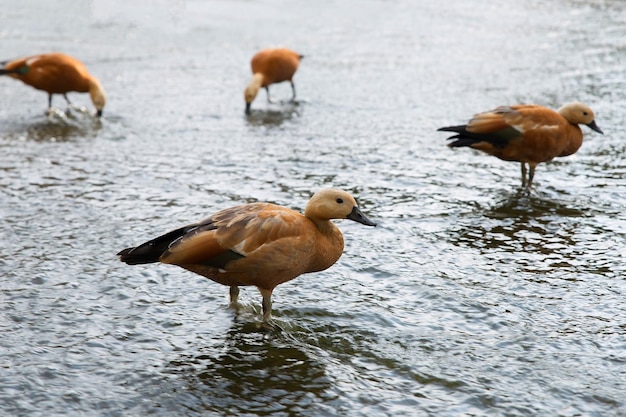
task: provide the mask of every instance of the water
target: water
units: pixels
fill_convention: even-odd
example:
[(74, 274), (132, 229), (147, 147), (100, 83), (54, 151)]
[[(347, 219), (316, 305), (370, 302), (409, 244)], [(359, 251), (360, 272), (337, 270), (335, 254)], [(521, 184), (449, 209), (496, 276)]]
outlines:
[[(411, 2), (162, 1), (2, 2), (0, 9), (0, 58), (57, 50), (80, 57), (102, 82), (110, 99), (100, 122), (77, 110), (45, 116), (46, 96), (11, 79), (0, 79), (0, 243), (0, 414), (4, 416), (397, 415), (617, 416), (626, 414), (625, 219), (625, 99), (626, 4), (621, 1), (572, 1), (562, 0)], [(301, 277), (276, 289), (273, 315), (284, 332), (260, 332), (260, 297), (255, 288), (242, 289), (243, 314), (236, 316), (228, 308), (228, 289), (175, 267), (160, 265), (129, 267), (116, 260), (117, 251), (235, 204), (266, 200), (301, 210), (313, 191), (330, 185), (351, 190), (377, 229), (339, 221), (347, 243), (343, 257), (330, 270)], [(439, 127), (463, 122), (473, 114), (505, 103), (532, 102), (555, 108), (576, 99), (594, 108), (603, 137), (583, 127), (586, 141), (576, 155), (538, 166), (533, 193), (520, 191), (519, 166), (465, 149), (449, 150)], [(244, 117), (243, 90), (249, 78), (248, 60), (257, 49), (275, 45), (289, 46), (306, 56), (295, 78), (299, 102), (268, 105), (262, 91), (249, 118)], [(272, 87), (272, 98), (288, 100), (291, 88), (286, 84)], [(73, 103), (92, 111), (87, 95), (73, 94)], [(64, 111), (65, 102), (57, 97), (54, 104)]]

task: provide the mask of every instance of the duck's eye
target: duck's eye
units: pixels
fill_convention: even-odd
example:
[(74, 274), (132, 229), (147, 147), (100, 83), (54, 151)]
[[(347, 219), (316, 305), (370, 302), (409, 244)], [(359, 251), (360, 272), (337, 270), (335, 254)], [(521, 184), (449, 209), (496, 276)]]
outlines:
[(588, 115), (588, 112), (584, 111), (583, 110), (583, 115), (586, 116)]
[(343, 203), (343, 199), (339, 198), (337, 198), (336, 201), (338, 204), (342, 204)]

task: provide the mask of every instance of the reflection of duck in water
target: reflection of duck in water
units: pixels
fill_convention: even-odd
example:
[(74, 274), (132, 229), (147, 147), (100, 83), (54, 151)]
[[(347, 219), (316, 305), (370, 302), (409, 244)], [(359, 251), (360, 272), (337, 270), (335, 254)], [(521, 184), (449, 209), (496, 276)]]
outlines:
[(344, 244), (342, 233), (330, 219), (349, 219), (370, 226), (376, 225), (362, 214), (352, 196), (343, 190), (327, 189), (315, 193), (307, 205), (303, 215), (288, 208), (268, 203), (254, 203), (242, 205), (223, 210), (200, 222), (177, 229), (133, 248), (124, 249), (118, 254), (123, 262), (132, 265), (159, 262), (177, 265), (222, 284), (230, 286), (231, 303), (236, 303), (240, 286), (254, 285), (258, 287), (262, 295), (263, 317), (266, 322), (271, 318), (271, 297), (274, 287), (306, 273), (326, 270), (337, 261), (343, 252)]
[(271, 102), (269, 90), (269, 85), (286, 81), (290, 82), (292, 90), (292, 102), (296, 96), (295, 86), (292, 79), (296, 71), (303, 56), (287, 48), (268, 48), (261, 51), (254, 55), (251, 61), (251, 66), (253, 77), (251, 81), (246, 88), (244, 94), (246, 105), (246, 113), (249, 114), (251, 104), (256, 97), (261, 86), (266, 89), (268, 102)]
[[(477, 149), (506, 161), (521, 161), (522, 185), (531, 188), (536, 166), (540, 163), (549, 161), (556, 157), (568, 156), (575, 153), (582, 146), (583, 134), (578, 124), (585, 124), (596, 132), (604, 133), (595, 123), (593, 110), (581, 103), (574, 102), (565, 105), (556, 111), (537, 105), (524, 105), (502, 106), (490, 111), (477, 114), (465, 125), (444, 127), (437, 130), (458, 133), (448, 139), (456, 139), (447, 146), (454, 147), (469, 147)], [(529, 168), (527, 172), (526, 163)]]

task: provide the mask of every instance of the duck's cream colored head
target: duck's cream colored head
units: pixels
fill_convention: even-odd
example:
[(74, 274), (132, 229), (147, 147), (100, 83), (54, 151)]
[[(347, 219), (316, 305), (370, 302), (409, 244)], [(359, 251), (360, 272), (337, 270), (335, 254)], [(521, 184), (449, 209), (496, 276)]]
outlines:
[(246, 88), (244, 93), (244, 97), (246, 104), (246, 114), (250, 114), (250, 108), (251, 104), (255, 99), (262, 84), (263, 80), (263, 74), (259, 73), (254, 74), (252, 79)]
[(578, 102), (564, 104), (557, 112), (572, 124), (583, 124), (597, 132), (603, 134), (603, 131), (596, 125), (594, 112), (585, 104)]
[(106, 95), (103, 88), (98, 79), (92, 77), (89, 83), (89, 92), (92, 102), (96, 109), (96, 115), (101, 118), (103, 110), (106, 103)]
[(337, 189), (324, 189), (315, 193), (307, 204), (304, 215), (313, 220), (319, 220), (326, 221), (332, 219), (348, 219), (370, 226), (375, 226), (376, 224), (366, 217), (359, 209), (355, 200), (350, 194), (345, 191)]

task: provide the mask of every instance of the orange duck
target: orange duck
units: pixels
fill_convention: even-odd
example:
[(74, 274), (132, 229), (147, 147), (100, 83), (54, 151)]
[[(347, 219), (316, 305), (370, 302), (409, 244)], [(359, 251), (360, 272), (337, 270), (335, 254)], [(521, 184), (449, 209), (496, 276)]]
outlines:
[(334, 264), (342, 254), (344, 246), (343, 235), (330, 219), (348, 219), (370, 226), (376, 225), (363, 215), (353, 197), (345, 191), (334, 189), (324, 189), (314, 194), (307, 205), (304, 215), (288, 208), (268, 203), (255, 203), (240, 205), (220, 211), (208, 218), (197, 223), (182, 227), (135, 247), (125, 249), (118, 253), (122, 262), (132, 265), (159, 262), (176, 265), (230, 287), (230, 302), (236, 304), (240, 286), (257, 286), (261, 293), (264, 320), (269, 322), (271, 315), (271, 295), (276, 286), (293, 279), (302, 274), (325, 270)]
[(556, 157), (561, 157), (574, 154), (582, 145), (583, 133), (578, 125), (583, 124), (602, 134), (602, 130), (596, 125), (593, 111), (587, 106), (579, 102), (567, 103), (557, 111), (537, 105), (524, 105), (502, 106), (490, 111), (477, 114), (465, 125), (444, 127), (437, 130), (458, 133), (447, 139), (455, 139), (447, 146), (454, 147), (469, 147), (479, 150), (503, 160), (521, 162), (522, 186), (531, 187), (536, 166), (540, 163), (549, 161)]
[(73, 57), (60, 53), (51, 53), (31, 56), (5, 62), (0, 70), (0, 75), (7, 75), (20, 80), (26, 84), (48, 93), (48, 107), (52, 108), (52, 94), (62, 94), (68, 103), (71, 104), (67, 96), (67, 92), (76, 92), (89, 93), (97, 112), (97, 116), (100, 117), (106, 102), (106, 97), (103, 88), (98, 79), (90, 75), (84, 64)]
[(266, 89), (268, 102), (270, 102), (269, 85), (286, 81), (290, 82), (292, 90), (292, 102), (296, 96), (295, 86), (292, 79), (296, 71), (303, 56), (287, 48), (268, 48), (261, 51), (254, 55), (251, 61), (251, 66), (253, 77), (251, 81), (246, 88), (244, 94), (246, 105), (246, 114), (250, 114), (250, 107), (257, 95), (260, 88), (263, 87)]

